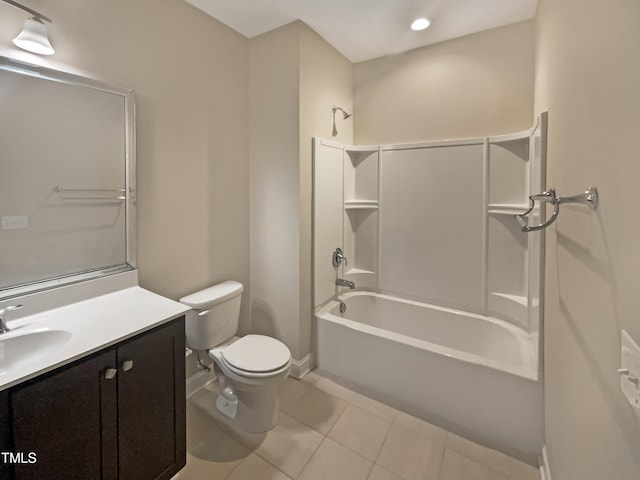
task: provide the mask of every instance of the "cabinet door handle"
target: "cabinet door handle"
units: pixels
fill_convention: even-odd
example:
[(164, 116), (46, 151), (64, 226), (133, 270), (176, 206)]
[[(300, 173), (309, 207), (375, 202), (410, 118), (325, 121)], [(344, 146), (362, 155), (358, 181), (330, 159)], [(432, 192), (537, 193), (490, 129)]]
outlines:
[(125, 373), (133, 368), (133, 360), (125, 360), (122, 365), (122, 368)]
[(107, 368), (104, 373), (104, 375), (105, 379), (109, 380), (113, 379), (116, 375), (117, 373), (117, 369), (113, 368)]

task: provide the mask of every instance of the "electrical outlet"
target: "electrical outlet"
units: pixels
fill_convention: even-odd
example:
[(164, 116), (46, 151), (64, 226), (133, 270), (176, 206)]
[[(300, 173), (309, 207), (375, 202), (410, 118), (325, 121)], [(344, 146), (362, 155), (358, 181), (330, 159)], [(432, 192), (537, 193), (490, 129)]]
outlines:
[(640, 347), (625, 330), (622, 330), (621, 341), (622, 346), (621, 353), (621, 368), (617, 371), (620, 375), (621, 389), (628, 401), (634, 409), (636, 415), (640, 420)]
[(1, 230), (23, 229), (28, 227), (28, 215), (19, 215), (17, 216), (1, 216)]

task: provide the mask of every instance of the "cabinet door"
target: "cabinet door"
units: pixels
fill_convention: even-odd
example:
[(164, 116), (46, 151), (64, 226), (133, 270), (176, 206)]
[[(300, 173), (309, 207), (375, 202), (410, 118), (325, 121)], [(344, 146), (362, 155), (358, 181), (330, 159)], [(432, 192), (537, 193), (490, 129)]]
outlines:
[[(9, 412), (9, 401), (8, 390), (0, 391), (0, 452), (8, 452), (12, 451), (11, 442), (11, 430)], [(12, 476), (12, 467), (1, 458), (0, 459), (0, 480), (9, 480)]]
[(117, 351), (118, 363), (118, 422), (119, 480), (140, 480), (169, 479), (186, 464), (185, 437), (186, 427), (185, 412), (184, 319), (180, 320), (148, 333), (143, 334), (119, 347)]
[(13, 433), (13, 444), (10, 451), (21, 452), (26, 456), (31, 452), (35, 453), (35, 463), (21, 463), (15, 465), (15, 480), (69, 479), (96, 480), (116, 480), (117, 451), (115, 447), (116, 431), (116, 380), (105, 378), (105, 369), (115, 367), (115, 351), (108, 351), (25, 383), (11, 390), (10, 397), (10, 421)]

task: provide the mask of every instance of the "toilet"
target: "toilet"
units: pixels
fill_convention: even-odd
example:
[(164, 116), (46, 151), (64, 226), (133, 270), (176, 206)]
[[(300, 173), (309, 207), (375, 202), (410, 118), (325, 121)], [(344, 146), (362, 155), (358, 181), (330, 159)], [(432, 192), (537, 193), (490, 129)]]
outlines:
[(278, 420), (277, 386), (290, 374), (291, 356), (289, 349), (280, 341), (269, 336), (251, 334), (238, 338), (237, 334), (243, 285), (235, 281), (227, 281), (181, 298), (180, 302), (192, 308), (187, 314), (185, 324), (187, 345), (194, 350), (206, 350), (214, 363), (219, 382), (220, 392), (216, 400), (216, 408), (242, 430), (253, 433), (263, 433), (274, 427)]

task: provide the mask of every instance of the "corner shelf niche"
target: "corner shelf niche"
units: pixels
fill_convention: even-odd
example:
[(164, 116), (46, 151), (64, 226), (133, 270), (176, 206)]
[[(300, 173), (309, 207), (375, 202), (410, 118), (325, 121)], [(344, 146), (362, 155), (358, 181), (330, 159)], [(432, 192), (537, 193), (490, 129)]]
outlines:
[(497, 210), (502, 206), (506, 208), (525, 205), (524, 212), (528, 207), (529, 167), (530, 137), (528, 132), (524, 133), (500, 137), (489, 138), (489, 208), (495, 204)]
[(378, 215), (379, 147), (345, 147), (344, 162), (344, 212), (343, 246), (346, 255), (350, 262), (344, 272), (345, 278), (354, 281), (358, 287), (366, 287), (375, 288), (377, 284), (378, 230)]
[(530, 154), (531, 131), (510, 135), (488, 138), (488, 163), (487, 246), (488, 250), (486, 307), (488, 311), (495, 316), (505, 318), (526, 328), (528, 311), (528, 242), (527, 235), (521, 231), (513, 216), (527, 211), (529, 207), (528, 201), (531, 163)]
[(528, 309), (528, 301), (527, 297), (519, 295), (514, 295), (496, 292), (489, 292), (488, 299), (488, 308), (502, 316), (504, 316), (521, 324), (526, 325)]

